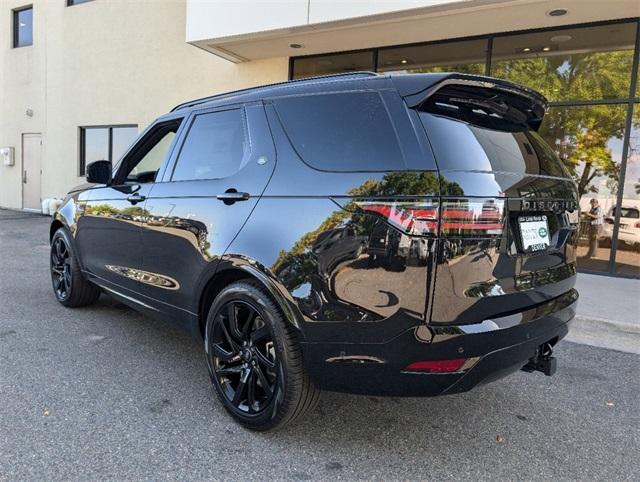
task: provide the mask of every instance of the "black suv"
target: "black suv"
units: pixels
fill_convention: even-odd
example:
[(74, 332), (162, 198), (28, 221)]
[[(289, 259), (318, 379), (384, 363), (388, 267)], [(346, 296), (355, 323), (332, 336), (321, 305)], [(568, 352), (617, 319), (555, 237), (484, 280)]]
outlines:
[(398, 76), (353, 73), (253, 88), (184, 103), (152, 123), (114, 167), (104, 159), (87, 166), (87, 183), (70, 192), (51, 224), (51, 272), (55, 295), (62, 305), (74, 307), (96, 302), (101, 291), (149, 315), (160, 317), (202, 339), (213, 386), (226, 409), (244, 426), (257, 430), (271, 430), (300, 417), (314, 406), (321, 389), (373, 395), (424, 396), (458, 393), (520, 369), (554, 373), (553, 346), (566, 335), (579, 297), (574, 289), (578, 209), (576, 188), (558, 158), (537, 133), (546, 109), (546, 100), (538, 93), (502, 80), (459, 74), (422, 74)]

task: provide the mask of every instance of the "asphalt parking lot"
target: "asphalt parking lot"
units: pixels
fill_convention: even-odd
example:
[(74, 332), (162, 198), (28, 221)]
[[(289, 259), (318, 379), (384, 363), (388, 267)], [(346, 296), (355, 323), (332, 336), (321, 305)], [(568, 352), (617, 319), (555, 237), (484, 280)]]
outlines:
[(317, 410), (304, 422), (274, 434), (254, 434), (235, 425), (220, 407), (210, 386), (200, 346), (184, 334), (102, 297), (97, 305), (72, 311), (57, 304), (51, 292), (48, 270), (48, 218), (0, 210), (0, 479), (295, 479), (481, 479), (640, 480), (639, 355), (564, 342), (557, 348), (558, 373), (552, 378), (522, 372), (465, 394), (431, 399), (374, 398), (325, 393)]

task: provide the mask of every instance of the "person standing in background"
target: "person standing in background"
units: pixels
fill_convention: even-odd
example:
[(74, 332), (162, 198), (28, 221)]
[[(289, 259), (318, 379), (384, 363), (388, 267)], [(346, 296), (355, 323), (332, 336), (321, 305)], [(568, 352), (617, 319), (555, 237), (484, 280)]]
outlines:
[(597, 199), (593, 198), (590, 201), (591, 209), (584, 215), (590, 220), (588, 236), (589, 236), (589, 248), (586, 257), (591, 258), (597, 255), (599, 237), (600, 237), (603, 225), (603, 215), (602, 210)]

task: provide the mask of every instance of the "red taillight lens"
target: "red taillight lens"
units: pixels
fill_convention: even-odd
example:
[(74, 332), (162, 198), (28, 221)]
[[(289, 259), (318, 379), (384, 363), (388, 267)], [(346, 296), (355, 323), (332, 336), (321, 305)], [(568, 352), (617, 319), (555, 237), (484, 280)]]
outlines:
[(634, 225), (635, 228), (640, 228), (640, 222), (636, 222)]
[(504, 200), (498, 199), (463, 199), (452, 199), (444, 201), (442, 207), (442, 224), (441, 229), (443, 233), (448, 236), (493, 236), (503, 234), (504, 212)]
[(608, 224), (612, 225), (614, 224), (614, 220), (611, 218), (605, 218), (604, 221)]
[(467, 360), (466, 358), (456, 358), (458, 359), (442, 360), (435, 360), (414, 362), (407, 366), (403, 371), (437, 373), (451, 373), (460, 371), (460, 370)]
[(384, 217), (386, 221), (406, 234), (419, 236), (436, 235), (438, 227), (438, 219), (441, 219), (441, 232), (447, 236), (499, 236), (503, 234), (505, 206), (504, 200), (491, 198), (484, 199), (472, 198), (458, 198), (444, 200), (441, 209), (436, 199), (427, 198), (418, 200), (369, 200), (365, 199), (354, 201), (357, 207), (366, 212)]
[(363, 211), (379, 215), (386, 218), (387, 222), (404, 232), (408, 234), (422, 236), (437, 233), (437, 227), (438, 207), (435, 201), (428, 199), (427, 200), (411, 201), (395, 201), (361, 200), (354, 202)]

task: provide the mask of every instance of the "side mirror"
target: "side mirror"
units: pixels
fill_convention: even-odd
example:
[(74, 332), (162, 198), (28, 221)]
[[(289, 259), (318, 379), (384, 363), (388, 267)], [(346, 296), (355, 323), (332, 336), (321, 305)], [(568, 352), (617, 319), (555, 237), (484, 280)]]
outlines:
[(99, 160), (89, 163), (86, 168), (86, 179), (88, 183), (108, 184), (112, 181), (112, 165), (110, 161), (106, 160)]

